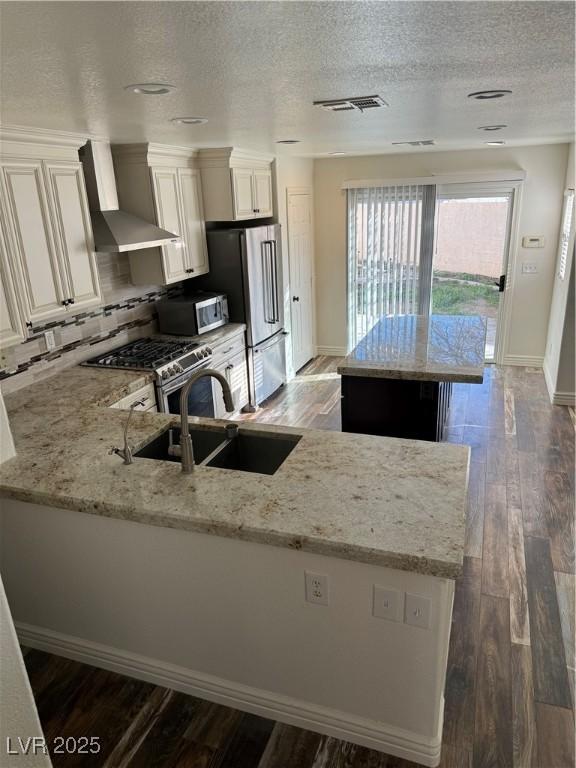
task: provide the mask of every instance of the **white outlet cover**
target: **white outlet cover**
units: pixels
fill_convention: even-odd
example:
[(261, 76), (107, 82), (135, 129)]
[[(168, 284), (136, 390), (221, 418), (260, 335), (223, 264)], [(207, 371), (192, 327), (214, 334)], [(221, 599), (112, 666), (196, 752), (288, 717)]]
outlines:
[(54, 331), (49, 330), (44, 333), (44, 335), (47, 351), (51, 351), (55, 349), (56, 345)]
[(404, 620), (405, 624), (425, 629), (430, 629), (431, 613), (431, 599), (423, 596), (406, 593), (405, 608), (405, 615)]
[(400, 591), (382, 586), (374, 585), (373, 590), (373, 616), (397, 622), (402, 621), (404, 602), (404, 593)]
[(329, 593), (328, 576), (325, 574), (321, 574), (309, 571), (305, 571), (305, 591), (306, 601), (314, 604), (329, 605)]
[(522, 265), (522, 273), (525, 274), (536, 274), (538, 270), (537, 268), (537, 264), (532, 262), (523, 262)]

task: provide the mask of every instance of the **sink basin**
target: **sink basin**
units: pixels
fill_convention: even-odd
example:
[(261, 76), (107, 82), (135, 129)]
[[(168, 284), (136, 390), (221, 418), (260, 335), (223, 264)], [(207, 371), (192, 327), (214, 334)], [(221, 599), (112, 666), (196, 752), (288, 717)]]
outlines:
[[(192, 438), (194, 451), (194, 456), (196, 463), (200, 463), (212, 453), (225, 439), (224, 431), (215, 431), (194, 427), (190, 427), (190, 433)], [(135, 453), (134, 456), (138, 458), (145, 458), (177, 462), (181, 462), (179, 457), (169, 455), (168, 451), (169, 443), (169, 428), (167, 430)], [(172, 427), (173, 441), (178, 446), (180, 438), (180, 427)]]
[(205, 465), (211, 467), (243, 471), (271, 475), (276, 472), (299, 442), (301, 436), (269, 436), (257, 435), (247, 432), (240, 433), (226, 444)]

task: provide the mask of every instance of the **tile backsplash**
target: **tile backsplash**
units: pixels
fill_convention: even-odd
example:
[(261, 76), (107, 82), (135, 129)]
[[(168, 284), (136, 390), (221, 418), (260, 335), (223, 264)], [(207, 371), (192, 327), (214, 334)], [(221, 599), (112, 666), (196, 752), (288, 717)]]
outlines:
[[(18, 345), (2, 351), (0, 369), (1, 390), (5, 394), (52, 375), (59, 369), (71, 366), (130, 341), (153, 333), (157, 330), (155, 304), (158, 299), (171, 293), (179, 291), (181, 287), (133, 286), (130, 281), (128, 256), (124, 254), (98, 254), (97, 258), (103, 301), (102, 305), (50, 321), (35, 323), (29, 331), (29, 339)], [(56, 345), (55, 349), (47, 351), (44, 333), (47, 329), (53, 331)]]

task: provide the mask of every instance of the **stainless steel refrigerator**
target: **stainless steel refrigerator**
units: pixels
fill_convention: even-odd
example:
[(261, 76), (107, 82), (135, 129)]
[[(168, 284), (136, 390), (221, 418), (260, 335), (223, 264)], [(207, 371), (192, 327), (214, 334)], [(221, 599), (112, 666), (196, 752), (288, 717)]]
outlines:
[(230, 321), (246, 323), (247, 329), (248, 364), (251, 408), (255, 408), (286, 382), (286, 366), (282, 269), (280, 225), (241, 227), (209, 230), (207, 236), (210, 272), (197, 280), (201, 287), (221, 291), (227, 294)]

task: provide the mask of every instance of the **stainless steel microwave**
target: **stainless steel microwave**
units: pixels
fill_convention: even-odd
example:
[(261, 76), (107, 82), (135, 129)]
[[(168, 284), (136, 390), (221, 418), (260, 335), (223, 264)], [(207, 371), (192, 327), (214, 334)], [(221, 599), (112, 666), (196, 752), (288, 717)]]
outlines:
[(183, 295), (158, 301), (157, 306), (160, 333), (184, 336), (196, 336), (226, 324), (229, 320), (227, 298), (225, 294), (204, 292), (198, 292), (193, 294)]

